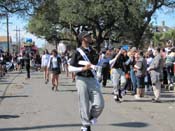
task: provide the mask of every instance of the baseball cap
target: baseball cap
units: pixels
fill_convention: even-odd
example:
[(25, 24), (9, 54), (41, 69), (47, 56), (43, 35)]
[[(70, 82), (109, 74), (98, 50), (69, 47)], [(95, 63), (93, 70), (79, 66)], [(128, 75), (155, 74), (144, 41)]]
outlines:
[(83, 38), (87, 36), (90, 36), (92, 34), (87, 31), (84, 31), (82, 32), (78, 35), (78, 38), (81, 42)]

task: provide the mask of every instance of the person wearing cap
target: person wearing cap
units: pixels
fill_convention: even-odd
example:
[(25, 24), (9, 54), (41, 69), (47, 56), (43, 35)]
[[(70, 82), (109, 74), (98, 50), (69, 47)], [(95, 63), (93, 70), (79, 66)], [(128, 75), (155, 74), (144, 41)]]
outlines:
[(161, 85), (161, 81), (163, 77), (162, 78), (163, 72), (162, 74), (163, 68), (163, 61), (162, 57), (160, 53), (160, 48), (156, 48), (155, 51), (155, 56), (152, 62), (148, 68), (147, 69), (150, 73), (152, 84), (152, 86), (154, 94), (155, 97), (152, 100), (152, 102), (156, 103), (161, 101), (159, 100), (160, 98)]
[[(104, 100), (101, 92), (99, 87), (97, 87), (97, 81), (92, 71), (92, 66), (90, 65), (95, 65), (98, 63), (98, 59), (99, 57), (95, 50), (90, 46), (90, 43), (92, 43), (91, 34), (85, 31), (86, 32), (81, 32), (78, 36), (78, 38), (81, 44), (80, 48), (78, 48), (72, 56), (72, 57), (69, 63), (69, 71), (72, 72), (76, 72), (76, 86), (78, 93), (79, 102), (81, 119), (82, 124), (81, 131), (91, 131), (91, 125), (95, 123), (98, 117), (99, 117), (103, 110), (104, 106)], [(89, 60), (89, 64), (85, 65), (81, 65), (80, 62), (80, 61), (84, 61), (84, 57), (83, 56), (78, 49), (79, 49), (84, 52), (87, 57)]]

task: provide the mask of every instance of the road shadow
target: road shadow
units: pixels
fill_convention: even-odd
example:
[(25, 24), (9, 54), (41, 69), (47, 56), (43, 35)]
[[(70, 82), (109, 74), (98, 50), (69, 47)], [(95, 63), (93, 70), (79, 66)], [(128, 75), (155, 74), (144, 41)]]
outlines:
[(77, 90), (59, 90), (59, 92), (77, 92)]
[(24, 98), (25, 97), (30, 97), (26, 95), (22, 95), (18, 96), (19, 95), (15, 96), (0, 96), (0, 99), (11, 98), (22, 98), (20, 97)]
[(6, 119), (19, 118), (21, 116), (15, 115), (0, 115), (0, 119)]
[(175, 95), (173, 94), (161, 94), (161, 98), (175, 98)]
[(130, 99), (125, 100), (127, 99), (123, 100), (123, 102), (151, 102), (151, 100), (147, 100), (143, 99), (145, 100), (140, 99), (140, 100), (131, 99), (129, 100)]
[(5, 83), (8, 82), (7, 79), (0, 79), (0, 83), (4, 83), (3, 82)]
[(39, 126), (27, 127), (21, 127), (7, 128), (0, 128), (0, 131), (18, 131), (33, 130), (37, 130), (38, 129), (39, 130), (44, 129), (59, 128), (74, 127), (79, 127), (82, 125), (80, 124), (58, 124), (56, 125), (43, 125)]
[(101, 94), (106, 95), (113, 95), (113, 93), (102, 92), (104, 93)]
[(175, 99), (171, 99), (167, 100), (161, 100), (161, 103), (174, 103), (175, 101)]
[(143, 128), (149, 126), (149, 124), (141, 122), (126, 122), (122, 123), (114, 123), (109, 125), (122, 127), (137, 128)]
[(60, 86), (75, 86), (75, 84), (60, 84)]
[(4, 85), (13, 84), (17, 84), (17, 83), (5, 82), (0, 82), (0, 85)]
[[(147, 102), (152, 103), (152, 100), (151, 99), (147, 100), (143, 99), (144, 100), (140, 99), (140, 100), (131, 99), (129, 100), (123, 100), (123, 102), (139, 102), (143, 103), (144, 102), (149, 103)], [(175, 101), (175, 99), (170, 99), (164, 100), (166, 99), (161, 99), (160, 102), (157, 102), (161, 104), (162, 103), (174, 103)]]
[(36, 76), (38, 77), (34, 76), (33, 79), (42, 79), (44, 77), (40, 76)]

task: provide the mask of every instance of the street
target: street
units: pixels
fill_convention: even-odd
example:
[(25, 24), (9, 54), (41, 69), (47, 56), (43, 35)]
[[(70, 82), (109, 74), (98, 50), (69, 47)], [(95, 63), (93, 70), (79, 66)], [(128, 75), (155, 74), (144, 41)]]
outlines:
[[(76, 90), (75, 85), (72, 81), (71, 76), (67, 78), (64, 72), (60, 75), (60, 80), (59, 92), (55, 92), (51, 90), (51, 83), (45, 84), (44, 81), (42, 72), (31, 72), (31, 79), (25, 81), (26, 73), (10, 72), (4, 78), (0, 78), (0, 131), (26, 131), (24, 130), (33, 131), (80, 131), (81, 124), (80, 119), (78, 104), (78, 99)], [(112, 88), (107, 87), (102, 89), (105, 100), (105, 108), (96, 125), (92, 126), (92, 131), (175, 131), (175, 116), (175, 91), (163, 91), (161, 101), (162, 99), (162, 103), (152, 103), (150, 98), (152, 98), (150, 93), (140, 100), (135, 100), (133, 96), (127, 94), (124, 98), (123, 103), (116, 103), (113, 99), (112, 92)]]

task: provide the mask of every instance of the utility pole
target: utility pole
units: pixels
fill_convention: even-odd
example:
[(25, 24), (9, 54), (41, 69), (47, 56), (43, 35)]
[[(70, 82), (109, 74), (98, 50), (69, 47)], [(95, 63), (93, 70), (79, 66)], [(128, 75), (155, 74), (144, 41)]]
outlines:
[(20, 54), (21, 43), (20, 32), (21, 30), (20, 29), (18, 30), (19, 36), (18, 34), (19, 38), (18, 37), (19, 40), (19, 52)]
[(2, 23), (5, 24), (6, 24), (7, 32), (7, 52), (10, 53), (10, 46), (9, 33), (9, 24), (13, 24), (11, 23), (9, 23), (9, 18), (8, 13), (2, 15), (6, 17), (6, 23)]
[(9, 37), (9, 21), (8, 12), (6, 15), (6, 20), (7, 32), (7, 52), (10, 53), (10, 49), (8, 48), (10, 48)]
[(20, 40), (20, 32), (21, 30), (17, 28), (17, 27), (16, 25), (16, 30), (13, 31), (16, 31), (16, 44), (18, 44), (18, 51), (20, 54), (20, 45), (21, 47)]

